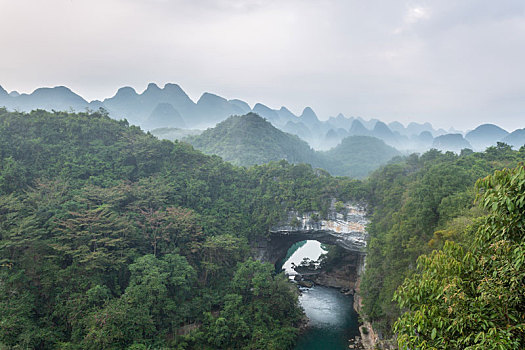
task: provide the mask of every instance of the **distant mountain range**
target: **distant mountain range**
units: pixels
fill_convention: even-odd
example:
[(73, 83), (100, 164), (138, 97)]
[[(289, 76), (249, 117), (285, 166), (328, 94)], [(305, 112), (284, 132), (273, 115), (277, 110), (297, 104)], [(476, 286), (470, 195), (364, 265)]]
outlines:
[(237, 165), (249, 166), (256, 164), (262, 164), (283, 159), (291, 163), (309, 163), (315, 168), (322, 168), (334, 175), (347, 176), (358, 178), (364, 178), (371, 172), (401, 153), (392, 147), (388, 146), (382, 141), (376, 138), (367, 136), (349, 136), (343, 139), (341, 144), (327, 152), (315, 151), (304, 141), (295, 135), (286, 133), (276, 128), (267, 120), (254, 113), (241, 116), (233, 116), (220, 123), (216, 127), (208, 129), (201, 134), (187, 137), (183, 139), (205, 153), (218, 155), (225, 160)]
[[(359, 117), (346, 117), (340, 114), (322, 122), (310, 107), (306, 107), (300, 115), (295, 115), (288, 108), (272, 109), (258, 102), (251, 108), (246, 102), (236, 99), (228, 100), (222, 97), (206, 92), (194, 103), (178, 84), (167, 84), (163, 87), (150, 83), (142, 93), (137, 93), (132, 87), (121, 87), (113, 97), (89, 102), (66, 87), (40, 88), (29, 94), (20, 94), (14, 91), (8, 92), (0, 86), (0, 105), (12, 110), (29, 111), (34, 109), (83, 111), (104, 108), (115, 119), (127, 119), (130, 123), (138, 125), (146, 130), (162, 128), (169, 133), (166, 128), (189, 129), (203, 129), (211, 127), (233, 115), (242, 115), (253, 112), (263, 117), (274, 126), (288, 133), (295, 135), (308, 142), (313, 149), (326, 150), (333, 148), (348, 136), (367, 136), (377, 138), (405, 153), (417, 151), (422, 152), (432, 147), (445, 151), (457, 151), (466, 147), (478, 151), (502, 141), (518, 148), (525, 144), (525, 129), (519, 129), (511, 133), (493, 124), (484, 124), (464, 135), (454, 130), (434, 129), (430, 123), (411, 123), (406, 126), (398, 122), (384, 123), (376, 119), (365, 120)], [(184, 131), (175, 133), (184, 136)]]

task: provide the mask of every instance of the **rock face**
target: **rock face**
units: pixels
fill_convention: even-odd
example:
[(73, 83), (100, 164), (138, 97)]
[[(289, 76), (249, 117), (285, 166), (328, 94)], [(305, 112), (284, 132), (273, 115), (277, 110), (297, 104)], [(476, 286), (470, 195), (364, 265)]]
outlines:
[(313, 277), (314, 282), (319, 285), (340, 289), (344, 294), (354, 294), (358, 278), (364, 264), (364, 255), (360, 254), (355, 254), (349, 253), (348, 255), (344, 256), (337, 266), (335, 266), (327, 270), (322, 269), (319, 274)]
[(335, 200), (333, 200), (327, 218), (319, 220), (319, 213), (315, 212), (305, 213), (300, 215), (296, 212), (290, 212), (286, 221), (271, 228), (270, 233), (274, 236), (278, 235), (285, 236), (297, 236), (303, 239), (314, 239), (324, 243), (336, 244), (348, 250), (358, 252), (364, 252), (367, 237), (366, 228), (368, 221), (366, 217), (366, 208), (362, 205), (355, 203), (346, 203), (337, 211), (335, 207)]
[(269, 236), (255, 242), (253, 249), (254, 257), (259, 260), (270, 262), (274, 264), (285, 256), (287, 251), (292, 244), (306, 240), (316, 240), (322, 243), (338, 245), (358, 255), (364, 255), (367, 239), (366, 226), (368, 222), (366, 215), (366, 205), (350, 202), (338, 205), (337, 211), (335, 198), (332, 202), (326, 218), (320, 220), (320, 212), (311, 212), (300, 214), (295, 211), (289, 212), (287, 218), (280, 223), (270, 228)]
[[(333, 199), (327, 217), (320, 220), (320, 213), (314, 212), (300, 214), (294, 211), (289, 212), (287, 217), (283, 222), (271, 227), (269, 238), (259, 240), (253, 248), (253, 253), (257, 259), (274, 263), (283, 258), (291, 245), (299, 241), (308, 240), (316, 240), (322, 243), (339, 245), (349, 252), (340, 263), (329, 271), (321, 271), (311, 278), (317, 284), (337, 288), (346, 294), (354, 294), (354, 307), (359, 314), (361, 310), (361, 298), (359, 294), (360, 278), (365, 267), (365, 250), (368, 236), (366, 231), (366, 227), (368, 223), (366, 205), (361, 203), (351, 202), (344, 203), (338, 202)], [(389, 349), (377, 340), (377, 336), (369, 323), (364, 324), (365, 331), (361, 330), (361, 340), (350, 344), (357, 348), (357, 343), (368, 349), (374, 349), (377, 344), (384, 349)], [(305, 282), (301, 277), (297, 277), (298, 282)]]

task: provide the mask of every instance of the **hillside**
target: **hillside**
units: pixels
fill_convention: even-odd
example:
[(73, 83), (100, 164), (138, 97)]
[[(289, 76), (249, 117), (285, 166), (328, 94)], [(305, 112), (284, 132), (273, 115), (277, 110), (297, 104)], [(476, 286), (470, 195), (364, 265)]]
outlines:
[(293, 135), (285, 133), (276, 128), (268, 121), (253, 113), (243, 116), (234, 116), (219, 124), (214, 128), (206, 130), (201, 134), (183, 139), (205, 153), (217, 155), (234, 164), (246, 166), (257, 164), (262, 164), (283, 159), (291, 163), (306, 163), (315, 168), (325, 169), (333, 175), (357, 178), (364, 178), (372, 171), (385, 164), (394, 157), (402, 154), (377, 138), (366, 136), (356, 136), (348, 137), (340, 144), (328, 152), (313, 151), (306, 142)]
[(247, 169), (236, 167), (215, 157), (206, 156), (185, 143), (161, 141), (124, 121), (116, 121), (101, 113), (71, 113), (37, 111), (30, 113), (10, 112), (0, 109), (0, 270), (0, 348), (123, 349), (170, 348), (192, 349), (259, 348), (287, 349), (293, 345), (302, 315), (297, 305), (297, 297), (282, 274), (275, 275), (274, 266), (251, 260), (249, 247), (253, 240), (262, 236), (292, 208), (302, 211), (326, 211), (333, 197), (347, 200), (357, 182), (319, 175), (308, 166), (281, 162)]
[(394, 148), (385, 144), (382, 140), (368, 136), (351, 136), (342, 140), (340, 144), (334, 148), (328, 151), (323, 153), (328, 159), (331, 166), (329, 170), (333, 175), (342, 176), (348, 176), (356, 178), (364, 178), (372, 171), (385, 164), (394, 157), (402, 155)]
[(263, 118), (253, 113), (242, 116), (233, 116), (211, 128), (196, 136), (191, 136), (185, 139), (196, 148), (207, 154), (215, 154), (234, 164), (246, 166), (257, 164), (262, 164), (283, 159), (291, 163), (307, 163), (315, 167), (325, 167), (324, 160), (304, 141), (295, 136), (279, 130)]
[[(485, 215), (486, 211), (475, 204), (476, 191), (474, 185), (477, 179), (485, 177), (498, 169), (514, 167), (525, 159), (525, 151), (512, 151), (508, 145), (501, 144), (489, 148), (483, 153), (465, 152), (459, 155), (450, 152), (442, 153), (434, 149), (420, 156), (415, 154), (395, 164), (390, 164), (372, 174), (368, 182), (371, 195), (369, 204), (375, 209), (368, 227), (371, 238), (368, 248), (367, 267), (362, 281), (363, 311), (386, 337), (393, 332), (392, 327), (397, 318), (406, 310), (406, 304), (393, 302), (395, 290), (401, 295), (421, 292), (417, 298), (422, 304), (443, 301), (434, 295), (425, 297), (430, 290), (435, 291), (434, 285), (427, 282), (426, 286), (399, 288), (405, 279), (421, 271), (414, 268), (420, 254), (431, 254), (433, 250), (442, 249), (446, 241), (455, 241), (468, 249), (475, 240), (474, 234), (479, 224), (479, 217)], [(443, 306), (444, 319), (437, 319), (430, 329), (426, 329), (424, 337), (414, 340), (429, 339), (434, 326), (440, 335), (450, 331), (449, 319), (454, 319), (461, 312), (468, 314), (485, 308), (493, 302), (487, 299), (484, 308), (457, 309), (451, 314), (447, 312), (448, 306)], [(476, 324), (459, 331), (447, 341), (481, 331), (478, 321), (490, 319), (490, 314), (473, 318)], [(488, 199), (502, 200), (505, 206), (504, 213), (518, 206), (505, 201), (505, 195), (495, 195)], [(462, 347), (443, 342), (435, 348), (454, 349)], [(465, 293), (473, 296), (473, 300), (482, 300), (475, 288)], [(446, 274), (454, 275), (449, 265), (445, 265)], [(445, 282), (447, 277), (441, 275), (435, 283)], [(402, 330), (411, 336), (413, 326)], [(501, 318), (504, 332), (508, 329), (506, 321)], [(488, 200), (477, 203), (487, 206)], [(433, 319), (434, 314), (423, 313)], [(471, 287), (472, 283), (469, 278), (467, 285)], [(430, 325), (425, 319), (421, 324)], [(437, 276), (433, 268), (431, 276)], [(406, 313), (407, 318), (415, 313)], [(456, 288), (450, 294), (458, 293)], [(448, 320), (440, 324), (439, 320)], [(416, 276), (414, 281), (421, 280)], [(413, 345), (409, 348), (420, 348)], [(508, 191), (513, 194), (522, 194)]]

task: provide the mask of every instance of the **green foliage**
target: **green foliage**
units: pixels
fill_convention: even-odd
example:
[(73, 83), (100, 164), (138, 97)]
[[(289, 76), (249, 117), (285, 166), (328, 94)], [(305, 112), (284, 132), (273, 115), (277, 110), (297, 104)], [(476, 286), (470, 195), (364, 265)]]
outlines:
[(335, 210), (338, 212), (342, 212), (345, 208), (345, 206), (343, 202), (342, 201), (338, 201), (336, 202), (335, 203)]
[(233, 277), (229, 293), (225, 297), (225, 305), (218, 318), (211, 318), (209, 322), (209, 342), (220, 348), (227, 349), (289, 349), (294, 343), (297, 332), (296, 326), (300, 320), (302, 315), (296, 307), (297, 299), (296, 293), (283, 274), (274, 275), (274, 267), (270, 264), (263, 264), (257, 261), (249, 260), (239, 265)]
[(12, 113), (0, 108), (0, 311), (0, 347), (86, 349), (155, 348), (223, 348), (223, 343), (232, 348), (286, 349), (290, 347), (297, 335), (297, 299), (283, 276), (274, 276), (267, 266), (248, 260), (250, 240), (266, 235), (269, 227), (284, 217), (289, 210), (326, 212), (333, 197), (344, 199), (366, 196), (366, 190), (359, 181), (332, 177), (307, 165), (293, 165), (283, 161), (245, 169), (233, 166), (216, 157), (206, 156), (184, 143), (160, 141), (123, 121), (112, 120), (103, 112), (74, 114), (59, 112)]
[(370, 224), (367, 229), (371, 237), (368, 247), (367, 258), (367, 266), (362, 280), (363, 310), (368, 317), (385, 336), (391, 335), (391, 327), (400, 314), (399, 306), (392, 301), (394, 293), (404, 280), (415, 272), (417, 258), (421, 255), (441, 247), (447, 239), (464, 240), (463, 232), (480, 213), (480, 209), (472, 208), (475, 196), (473, 185), (478, 178), (485, 176), (497, 169), (509, 166), (515, 166), (518, 161), (525, 159), (525, 154), (500, 145), (489, 149), (484, 153), (465, 153), (459, 156), (450, 152), (444, 153), (432, 150), (420, 156), (412, 155), (402, 162), (388, 165), (372, 174), (368, 183), (370, 193), (369, 204), (373, 211)]
[(185, 139), (198, 149), (208, 154), (214, 154), (234, 164), (246, 166), (266, 163), (283, 159), (291, 163), (308, 163), (318, 167), (323, 167), (324, 161), (307, 143), (296, 136), (281, 131), (272, 126), (269, 122), (255, 114), (251, 113), (244, 116), (233, 116), (220, 123), (216, 127), (206, 130), (202, 134), (189, 137)]
[(327, 253), (321, 255), (319, 259), (320, 263), (320, 266), (323, 270), (330, 271), (335, 267), (340, 266), (340, 264), (344, 259), (348, 252), (343, 248), (339, 246), (335, 245), (330, 245), (328, 246), (323, 246), (323, 249), (327, 250)]
[(479, 220), (476, 232), (469, 231), (465, 233), (470, 244), (463, 245), (448, 241), (441, 251), (435, 251), (418, 259), (418, 273), (405, 281), (394, 296), (405, 312), (395, 324), (400, 348), (440, 349), (524, 349), (525, 343), (525, 168), (521, 165), (512, 170), (506, 169), (477, 182), (479, 203), (488, 211), (488, 215)]

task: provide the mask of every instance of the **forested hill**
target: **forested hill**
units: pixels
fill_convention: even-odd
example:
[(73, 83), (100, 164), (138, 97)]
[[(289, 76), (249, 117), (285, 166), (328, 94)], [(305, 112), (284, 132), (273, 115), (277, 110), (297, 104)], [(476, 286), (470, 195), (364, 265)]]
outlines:
[(283, 159), (291, 163), (307, 163), (315, 167), (326, 168), (326, 161), (312, 149), (307, 143), (296, 136), (284, 132), (276, 128), (272, 124), (256, 114), (250, 113), (243, 116), (233, 116), (218, 124), (213, 128), (208, 129), (198, 136), (191, 136), (185, 139), (195, 147), (207, 154), (215, 154), (234, 164), (247, 166), (257, 164), (262, 164)]
[(124, 121), (114, 121), (103, 113), (78, 114), (38, 111), (27, 113), (9, 112), (0, 108), (0, 311), (0, 347), (83, 349), (124, 348), (140, 349), (165, 347), (211, 349), (242, 348), (287, 349), (293, 344), (301, 316), (296, 297), (283, 276), (274, 274), (274, 267), (250, 260), (249, 244), (254, 237), (266, 234), (268, 227), (293, 207), (301, 211), (326, 209), (332, 196), (344, 199), (360, 191), (360, 182), (333, 178), (306, 165), (291, 165), (284, 161), (247, 169), (236, 167), (218, 158), (204, 155), (185, 143), (161, 141)]
[[(420, 156), (414, 154), (399, 163), (388, 165), (372, 174), (369, 179), (370, 205), (374, 210), (368, 230), (371, 237), (367, 257), (367, 265), (362, 284), (364, 311), (385, 337), (392, 334), (392, 326), (401, 313), (407, 311), (397, 325), (397, 332), (403, 345), (412, 348), (462, 349), (471, 346), (477, 349), (497, 349), (500, 343), (503, 349), (522, 349), (525, 344), (525, 337), (523, 332), (525, 299), (523, 294), (525, 270), (523, 262), (523, 227), (519, 228), (525, 218), (523, 192), (515, 188), (523, 188), (525, 182), (523, 164), (514, 172), (506, 172), (480, 184), (481, 207), (474, 203), (476, 192), (474, 185), (477, 180), (506, 167), (513, 168), (525, 160), (525, 146), (516, 151), (501, 143), (494, 147), (489, 147), (483, 154), (465, 150), (459, 155), (432, 150)], [(455, 244), (448, 243), (444, 250), (419, 259), (420, 270), (416, 270), (416, 261), (421, 254), (430, 254), (433, 250), (442, 248), (446, 240), (453, 240)], [(508, 307), (501, 306), (497, 294), (509, 301)], [(483, 218), (488, 212), (500, 210), (492, 219)], [(408, 277), (412, 277), (401, 287), (402, 281)], [(475, 289), (478, 285), (484, 286), (484, 290)], [(502, 241), (496, 244), (496, 237)], [(397, 298), (393, 300), (397, 288)]]
[(331, 174), (339, 176), (350, 176), (356, 178), (365, 178), (374, 170), (387, 163), (395, 157), (402, 154), (394, 148), (385, 144), (382, 140), (368, 136), (350, 136), (343, 139), (340, 144), (330, 150), (325, 152), (321, 152), (329, 161), (329, 170)]
[(199, 135), (186, 137), (185, 140), (204, 153), (218, 155), (225, 160), (237, 165), (247, 166), (257, 164), (262, 164), (283, 159), (291, 163), (306, 163), (315, 168), (325, 169), (333, 175), (357, 178), (365, 178), (369, 173), (390, 161), (393, 157), (401, 155), (399, 151), (385, 144), (382, 140), (368, 136), (350, 136), (346, 138), (336, 147), (326, 152), (313, 151), (307, 143), (296, 136), (284, 132), (276, 128), (268, 121), (253, 112), (243, 116), (233, 116), (220, 123), (216, 127), (208, 129)]

